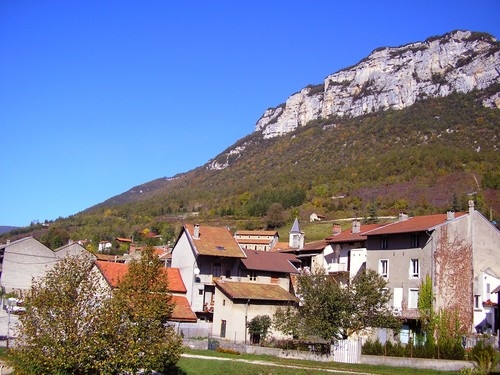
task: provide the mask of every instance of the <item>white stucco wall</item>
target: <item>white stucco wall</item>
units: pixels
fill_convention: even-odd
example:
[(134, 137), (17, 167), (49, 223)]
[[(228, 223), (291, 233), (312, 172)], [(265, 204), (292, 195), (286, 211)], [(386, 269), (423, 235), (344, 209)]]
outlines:
[[(187, 291), (186, 297), (193, 308), (193, 311), (200, 311), (202, 308), (202, 300), (203, 296), (199, 296), (195, 293), (198, 289), (195, 285), (195, 279), (194, 270), (196, 263), (196, 259), (185, 231), (178, 240), (172, 252), (172, 260), (171, 264), (172, 268), (178, 268), (180, 272), (183, 281), (186, 287)], [(198, 276), (202, 278), (202, 273)], [(203, 290), (203, 285), (200, 286)]]
[(11, 243), (5, 247), (0, 283), (6, 292), (14, 291), (20, 294), (24, 293), (29, 290), (32, 284), (32, 279), (38, 279), (44, 276), (47, 270), (51, 269), (59, 260), (53, 251), (33, 238), (29, 237)]
[[(215, 307), (212, 333), (214, 337), (228, 340), (239, 343), (245, 343), (246, 326), (245, 322), (249, 322), (255, 317), (259, 315), (267, 315), (272, 319), (277, 307), (276, 305), (268, 305), (261, 302), (253, 302), (250, 300), (247, 304), (243, 302), (235, 303), (216, 287), (215, 298)], [(269, 337), (274, 337), (279, 339), (288, 337), (279, 332), (271, 329), (269, 333)], [(225, 337), (221, 337), (221, 324), (224, 319), (226, 322), (226, 332)], [(250, 335), (246, 334), (247, 342), (250, 343)]]

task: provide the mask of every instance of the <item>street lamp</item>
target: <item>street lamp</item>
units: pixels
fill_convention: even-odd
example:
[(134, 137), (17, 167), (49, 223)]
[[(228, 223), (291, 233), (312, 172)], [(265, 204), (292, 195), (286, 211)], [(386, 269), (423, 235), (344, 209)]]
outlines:
[(12, 297), (5, 300), (6, 306), (7, 304), (8, 320), (7, 338), (7, 342), (6, 344), (7, 348), (9, 348), (10, 332), (11, 312), (14, 306), (16, 306), (17, 302), (18, 301), (14, 298)]

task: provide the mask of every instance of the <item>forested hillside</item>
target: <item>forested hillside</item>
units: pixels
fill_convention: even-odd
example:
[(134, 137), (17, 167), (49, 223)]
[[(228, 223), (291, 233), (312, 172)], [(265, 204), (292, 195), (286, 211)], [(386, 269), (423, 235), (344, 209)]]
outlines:
[(233, 149), (245, 143), (245, 150), (224, 169), (212, 170), (206, 165), (172, 178), (161, 178), (134, 188), (85, 211), (50, 223), (49, 229), (36, 224), (9, 234), (13, 238), (30, 234), (43, 238), (51, 230), (59, 236), (97, 241), (135, 235), (137, 240), (149, 232), (161, 234), (163, 240), (174, 239), (180, 225), (187, 221), (251, 229), (269, 226), (276, 227), (298, 215), (300, 219), (307, 220), (312, 211), (324, 215), (330, 220), (355, 216), (361, 217), (391, 215), (404, 211), (411, 215), (466, 209), (468, 199), (475, 199), (477, 208), (487, 217), (500, 218), (500, 110), (486, 108), (479, 103), (485, 95), (500, 91), (500, 85), (495, 84), (487, 90), (420, 101), (410, 107), (399, 111), (391, 110), (353, 118), (334, 118), (315, 120), (282, 137), (263, 139), (259, 133), (253, 133), (227, 149)]

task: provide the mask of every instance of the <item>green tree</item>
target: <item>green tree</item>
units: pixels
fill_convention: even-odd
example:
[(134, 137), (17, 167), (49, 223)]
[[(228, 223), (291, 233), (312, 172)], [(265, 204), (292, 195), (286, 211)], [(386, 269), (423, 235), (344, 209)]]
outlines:
[(260, 343), (262, 339), (265, 339), (272, 324), (271, 318), (267, 315), (258, 315), (251, 320), (247, 323), (248, 331), (252, 338), (252, 343)]
[(298, 292), (302, 304), (296, 308), (291, 307), (279, 308), (274, 316), (273, 325), (280, 331), (301, 337), (316, 336), (326, 340), (344, 339), (357, 332), (368, 327), (382, 327), (395, 329), (399, 328), (400, 323), (388, 307), (391, 295), (385, 291), (386, 281), (373, 270), (367, 270), (359, 273), (348, 285), (341, 285), (334, 277), (327, 275), (322, 272), (317, 272), (311, 275), (302, 275), (298, 277)]

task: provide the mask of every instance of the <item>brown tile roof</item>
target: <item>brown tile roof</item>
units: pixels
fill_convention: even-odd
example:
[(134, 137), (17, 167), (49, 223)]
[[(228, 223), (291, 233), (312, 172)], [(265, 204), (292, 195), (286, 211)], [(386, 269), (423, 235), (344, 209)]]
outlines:
[(279, 251), (296, 250), (290, 247), (288, 242), (277, 242), (273, 248), (272, 251)]
[(105, 254), (99, 253), (95, 253), (97, 254), (94, 254), (97, 259), (100, 260), (106, 261), (110, 261), (114, 262), (116, 260), (121, 258), (121, 256)]
[(284, 273), (298, 273), (298, 271), (292, 264), (292, 262), (301, 264), (299, 259), (295, 255), (291, 254), (275, 252), (267, 252), (255, 250), (243, 250), (247, 257), (241, 261), (245, 268), (250, 270), (265, 271)]
[(306, 251), (321, 251), (329, 244), (324, 240), (320, 240), (316, 241), (305, 243), (303, 249), (301, 249), (301, 252)]
[[(408, 233), (419, 232), (434, 229), (434, 228), (447, 222), (447, 214), (437, 214), (435, 215), (431, 215), (411, 217), (405, 220), (387, 224), (376, 229), (364, 232), (366, 236), (375, 235), (380, 235), (402, 233)], [(459, 218), (465, 215), (465, 213), (455, 213), (455, 219)]]
[(237, 243), (229, 229), (221, 227), (200, 226), (199, 233), (199, 238), (194, 238), (194, 225), (190, 224), (185, 224), (183, 229), (189, 233), (190, 240), (198, 254), (203, 255), (223, 257), (244, 258), (245, 256), (238, 243)]
[(327, 243), (341, 243), (352, 242), (365, 241), (366, 237), (365, 232), (378, 228), (388, 224), (365, 224), (360, 226), (360, 231), (357, 233), (352, 233), (352, 228), (342, 231), (340, 234), (326, 238)]
[(219, 280), (215, 282), (217, 287), (226, 295), (233, 300), (237, 299), (267, 301), (288, 302), (286, 301), (296, 302), (297, 298), (277, 284), (263, 284), (255, 283), (235, 282), (231, 282), (223, 280)]
[(269, 239), (250, 239), (247, 238), (243, 239), (236, 239), (236, 240), (240, 245), (251, 244), (267, 245), (270, 244), (271, 240)]
[[(124, 276), (128, 271), (128, 264), (111, 262), (101, 261), (96, 261), (96, 265), (110, 286), (114, 288), (118, 286), (119, 282)], [(186, 293), (187, 290), (182, 280), (179, 269), (175, 268), (162, 268), (163, 271), (166, 272), (167, 276), (169, 290), (173, 293)]]
[(170, 318), (171, 321), (186, 322), (197, 322), (197, 316), (192, 310), (188, 301), (186, 297), (174, 295), (172, 297), (172, 301), (175, 305), (172, 314)]
[(126, 238), (117, 237), (116, 240), (116, 241), (121, 242), (132, 243), (132, 239)]
[(235, 235), (248, 236), (273, 236), (278, 235), (278, 232), (276, 231), (254, 230), (256, 231), (248, 230), (239, 230), (237, 231), (236, 231)]
[(315, 241), (304, 244), (304, 247), (301, 249), (289, 247), (287, 243), (287, 247), (279, 248), (277, 247), (273, 248), (274, 253), (275, 252), (284, 253), (302, 253), (300, 254), (320, 252), (324, 250), (324, 248), (329, 244), (324, 240), (318, 240), (320, 241)]

